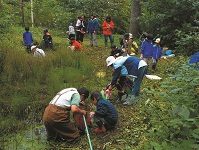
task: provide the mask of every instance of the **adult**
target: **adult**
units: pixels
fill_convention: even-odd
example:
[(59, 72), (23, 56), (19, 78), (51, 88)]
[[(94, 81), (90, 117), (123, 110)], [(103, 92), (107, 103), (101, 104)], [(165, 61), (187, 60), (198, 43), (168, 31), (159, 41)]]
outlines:
[(38, 48), (40, 46), (36, 45), (32, 45), (34, 46), (31, 46), (31, 51), (33, 52), (33, 56), (36, 57), (45, 57), (46, 55), (44, 51), (42, 49)]
[(96, 111), (94, 112), (90, 112), (90, 115), (94, 117), (94, 121), (97, 125), (99, 127), (94, 130), (95, 133), (106, 132), (108, 130), (114, 129), (116, 124), (118, 120), (118, 113), (116, 109), (112, 103), (108, 101), (103, 99), (101, 93), (99, 91), (95, 91), (91, 93), (91, 99), (96, 107)]
[[(116, 59), (112, 56), (110, 56), (106, 59), (107, 67), (111, 66), (112, 70), (113, 70), (112, 79), (111, 83), (109, 87), (109, 90), (113, 90), (112, 89), (119, 79), (121, 79), (122, 76), (131, 76), (135, 78), (133, 84), (132, 90), (131, 93), (132, 95), (128, 97), (124, 103), (122, 104), (130, 105), (139, 100), (140, 87), (144, 76), (146, 72), (147, 68), (147, 66), (146, 62), (142, 60), (137, 57), (133, 56), (127, 57), (126, 55), (125, 57), (121, 56), (116, 58)], [(127, 79), (125, 78), (124, 78), (125, 80)], [(124, 85), (124, 82), (123, 83)]]
[(84, 25), (83, 19), (82, 21), (82, 16), (79, 16), (76, 23), (76, 41), (80, 42), (81, 43), (83, 42), (84, 32), (85, 34), (84, 30), (85, 26)]
[(103, 29), (102, 33), (104, 34), (104, 40), (106, 49), (108, 46), (108, 37), (110, 39), (111, 47), (113, 45), (114, 41), (114, 39), (112, 35), (112, 32), (114, 28), (114, 22), (112, 21), (110, 16), (107, 16), (102, 25), (102, 31)]
[(26, 46), (26, 49), (29, 54), (31, 51), (31, 46), (33, 42), (33, 39), (32, 34), (29, 30), (31, 29), (29, 27), (25, 27), (25, 32), (23, 34), (23, 38), (24, 46)]
[(97, 36), (97, 31), (99, 27), (99, 24), (97, 18), (96, 19), (94, 15), (92, 15), (91, 14), (90, 19), (88, 23), (87, 29), (87, 33), (89, 33), (89, 37), (90, 45), (92, 48), (93, 44), (97, 47), (98, 47)]
[(70, 41), (71, 46), (69, 46), (70, 49), (74, 51), (81, 51), (82, 49), (82, 47), (81, 42), (80, 44), (77, 40), (76, 41), (74, 37), (72, 37), (71, 36)]
[(79, 104), (81, 100), (85, 100), (89, 95), (89, 91), (85, 88), (75, 89), (77, 88), (66, 88), (57, 93), (57, 95), (51, 100), (49, 104), (46, 108), (43, 117), (44, 124), (47, 132), (47, 140), (58, 140), (67, 141), (73, 143), (74, 143), (79, 140), (80, 136), (78, 129), (71, 121), (70, 117), (70, 113), (79, 113), (83, 115), (86, 115), (86, 111), (79, 108)]

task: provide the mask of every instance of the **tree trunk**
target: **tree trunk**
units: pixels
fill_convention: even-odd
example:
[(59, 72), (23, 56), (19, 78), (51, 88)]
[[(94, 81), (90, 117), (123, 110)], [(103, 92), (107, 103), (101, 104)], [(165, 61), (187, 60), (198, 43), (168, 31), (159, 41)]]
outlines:
[(24, 18), (24, 0), (22, 0), (21, 5), (22, 17), (22, 27), (26, 26), (25, 25)]
[(129, 30), (133, 35), (133, 36), (138, 38), (139, 36), (140, 29), (138, 20), (137, 19), (141, 14), (141, 7), (139, 1), (140, 0), (132, 0), (131, 7), (131, 11), (130, 26)]

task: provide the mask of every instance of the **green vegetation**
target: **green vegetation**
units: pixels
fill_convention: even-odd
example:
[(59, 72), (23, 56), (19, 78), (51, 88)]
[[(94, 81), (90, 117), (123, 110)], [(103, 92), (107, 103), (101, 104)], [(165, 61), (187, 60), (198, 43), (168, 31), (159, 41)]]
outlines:
[[(29, 29), (33, 34), (34, 40), (41, 44), (43, 28), (49, 28), (54, 42), (54, 47), (52, 51), (46, 51), (46, 58), (42, 59), (38, 58), (33, 58), (32, 54), (26, 54), (22, 41), (22, 34), (24, 30), (21, 19), (21, 0), (5, 0), (0, 2), (0, 35), (0, 98), (0, 141), (2, 149), (86, 149), (90, 149), (86, 135), (82, 137), (80, 142), (74, 145), (66, 143), (55, 143), (46, 141), (44, 127), (42, 121), (42, 116), (45, 108), (57, 92), (66, 87), (74, 87), (78, 88), (83, 86), (87, 87), (90, 91), (101, 90), (111, 81), (111, 72), (109, 69), (104, 78), (99, 78), (94, 75), (99, 71), (106, 71), (105, 59), (109, 56), (110, 49), (105, 49), (104, 46), (103, 36), (98, 31), (99, 48), (92, 48), (88, 46), (88, 36), (86, 33), (82, 52), (73, 52), (67, 49), (68, 44), (67, 37), (65, 33), (70, 22), (76, 23), (76, 17), (82, 14), (88, 16), (92, 13), (97, 15), (101, 24), (106, 15), (109, 14), (115, 22), (116, 26), (114, 34), (115, 44), (119, 47), (120, 32), (128, 32), (130, 11), (129, 0), (117, 1), (111, 0), (105, 4), (103, 0), (94, 1), (90, 0), (72, 0), (68, 1), (62, 0), (34, 0), (34, 27)], [(169, 59), (163, 59), (158, 62), (156, 75), (164, 78), (159, 81), (151, 80), (144, 78), (141, 90), (142, 97), (140, 103), (134, 106), (124, 106), (121, 104), (115, 104), (117, 90), (112, 91), (112, 97), (110, 101), (114, 103), (119, 113), (119, 121), (115, 130), (100, 134), (94, 134), (93, 130), (96, 126), (89, 129), (93, 149), (98, 150), (105, 149), (146, 150), (153, 149), (158, 150), (195, 149), (199, 149), (199, 117), (199, 107), (198, 103), (199, 97), (199, 72), (188, 66), (187, 63), (190, 55), (199, 50), (198, 23), (198, 10), (199, 2), (193, 0), (181, 1), (171, 0), (162, 2), (152, 0), (148, 1), (139, 1), (143, 12), (139, 19), (141, 31), (153, 32), (155, 36), (161, 37), (164, 45), (170, 46), (177, 56)], [(24, 0), (24, 14), (25, 26), (31, 26), (30, 13), (30, 1)], [(141, 37), (136, 39), (139, 47), (141, 43)], [(90, 103), (89, 98), (86, 102)]]

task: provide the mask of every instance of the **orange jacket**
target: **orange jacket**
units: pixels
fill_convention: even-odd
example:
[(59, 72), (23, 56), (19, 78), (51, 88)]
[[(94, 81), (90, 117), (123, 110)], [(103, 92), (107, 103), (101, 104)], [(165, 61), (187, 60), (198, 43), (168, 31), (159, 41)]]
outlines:
[(103, 34), (106, 35), (112, 35), (112, 31), (114, 27), (114, 22), (112, 20), (108, 23), (105, 19), (102, 25)]
[(72, 44), (72, 46), (74, 46), (76, 50), (81, 51), (82, 50), (82, 46), (78, 41), (74, 40)]

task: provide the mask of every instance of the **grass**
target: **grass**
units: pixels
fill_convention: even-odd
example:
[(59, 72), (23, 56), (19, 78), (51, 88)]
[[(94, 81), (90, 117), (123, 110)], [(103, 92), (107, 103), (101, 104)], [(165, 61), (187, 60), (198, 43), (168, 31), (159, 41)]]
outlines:
[[(1, 88), (1, 93), (3, 100), (1, 104), (5, 106), (1, 114), (1, 119), (9, 118), (6, 113), (14, 115), (20, 110), (20, 106), (24, 107), (22, 123), (18, 123), (16, 119), (5, 121), (1, 123), (1, 127), (9, 126), (15, 128), (14, 133), (12, 129), (8, 130), (2, 130), (3, 135), (0, 141), (4, 149), (72, 149), (76, 150), (89, 149), (88, 139), (86, 135), (82, 136), (81, 141), (76, 144), (47, 142), (46, 140), (44, 127), (42, 121), (42, 116), (45, 108), (57, 92), (64, 88), (71, 87), (80, 87), (85, 86), (91, 91), (101, 91), (111, 80), (111, 72), (109, 69), (103, 79), (95, 76), (97, 72), (106, 70), (106, 64), (105, 59), (110, 55), (110, 49), (106, 49), (104, 46), (103, 36), (99, 34), (98, 38), (99, 48), (93, 48), (89, 46), (88, 36), (86, 34), (82, 52), (72, 52), (67, 49), (68, 43), (66, 35), (61, 34), (63, 31), (51, 31), (54, 43), (54, 51), (46, 51), (47, 58), (35, 60), (32, 55), (25, 53), (25, 49), (21, 44), (21, 40), (22, 29), (12, 28), (13, 32), (15, 32), (17, 41), (10, 43), (4, 38), (3, 42), (8, 43), (7, 47), (4, 46), (2, 50), (8, 49), (14, 52), (5, 58), (3, 73), (1, 76), (1, 83), (5, 86)], [(186, 61), (183, 57), (175, 57), (170, 59), (164, 59), (158, 62), (156, 75), (160, 76), (164, 80), (151, 80), (144, 78), (141, 88), (141, 92), (142, 96), (140, 105), (130, 106), (125, 106), (121, 104), (115, 104), (117, 90), (112, 90), (112, 97), (110, 100), (116, 107), (119, 113), (119, 121), (115, 130), (109, 131), (105, 133), (98, 134), (92, 133), (96, 125), (89, 129), (90, 136), (92, 144), (94, 150), (107, 150), (111, 149), (120, 150), (124, 149), (126, 150), (159, 149), (164, 149), (171, 148), (175, 143), (165, 142), (165, 137), (172, 134), (168, 126), (171, 117), (169, 113), (170, 105), (163, 95), (168, 95), (171, 90), (167, 87), (162, 86), (166, 83), (173, 85), (168, 76), (176, 73), (177, 69), (182, 63)], [(35, 40), (41, 41), (42, 37), (42, 29), (36, 28), (32, 28)], [(122, 35), (115, 35), (115, 44), (119, 47), (119, 39)], [(7, 99), (13, 99), (11, 108), (6, 102)], [(91, 104), (91, 102), (88, 98), (87, 102)], [(5, 96), (5, 91), (8, 94)]]

